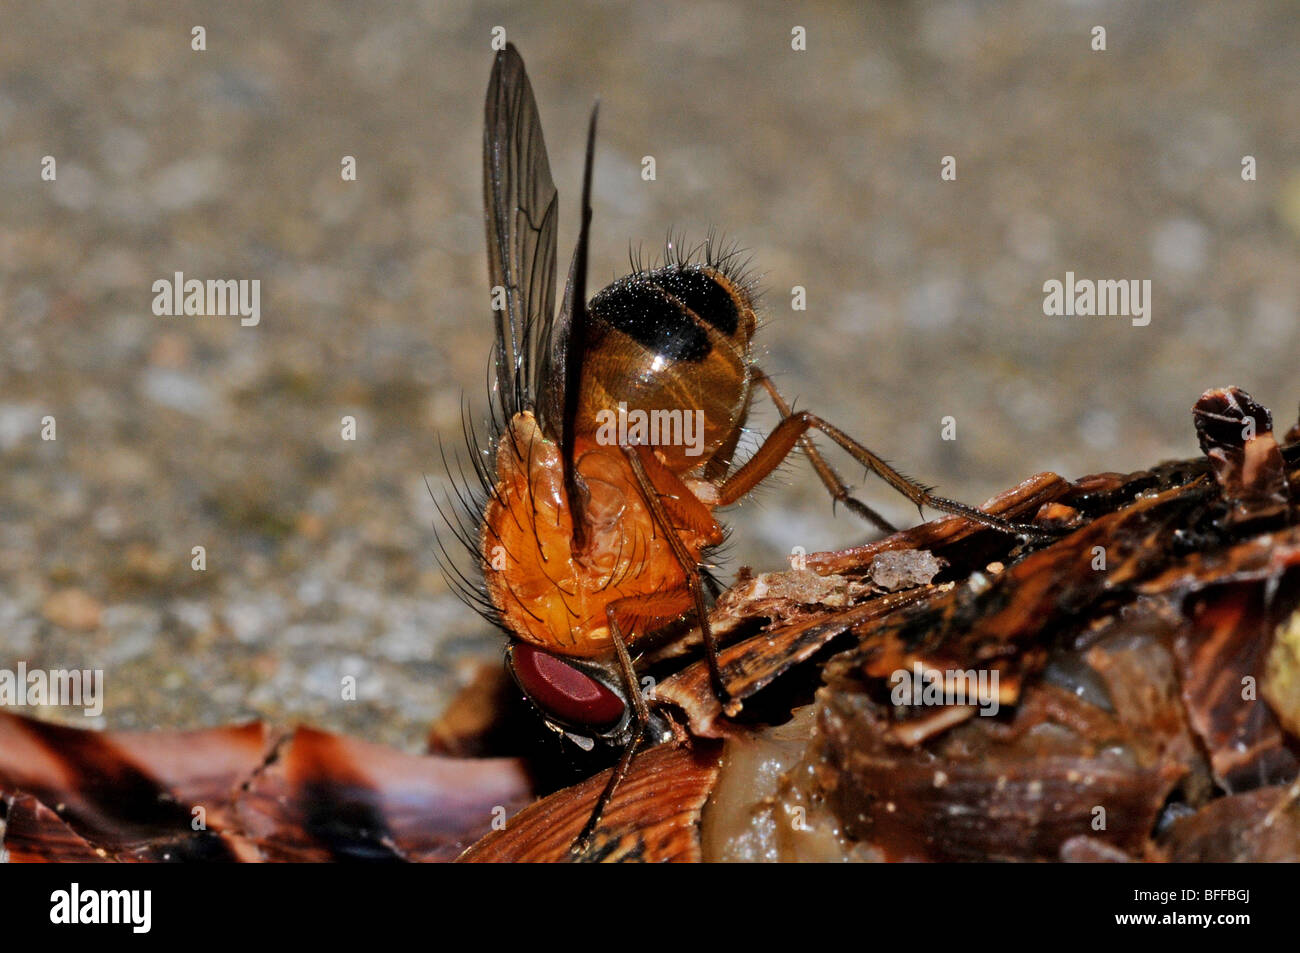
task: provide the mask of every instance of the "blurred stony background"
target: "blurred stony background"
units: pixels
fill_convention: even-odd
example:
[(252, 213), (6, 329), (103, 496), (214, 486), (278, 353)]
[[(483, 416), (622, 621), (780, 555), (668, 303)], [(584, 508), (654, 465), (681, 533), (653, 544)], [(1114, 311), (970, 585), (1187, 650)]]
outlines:
[[(671, 226), (697, 238), (716, 225), (748, 248), (767, 294), (759, 354), (787, 391), (925, 480), (972, 503), (1040, 468), (1076, 475), (1196, 452), (1189, 408), (1204, 388), (1237, 382), (1290, 422), (1296, 417), (1300, 226), (1300, 18), (1289, 2), (604, 3), (480, 5), (429, 1), (368, 4), (8, 3), (0, 44), (0, 666), (105, 668), (109, 693), (103, 723), (116, 727), (205, 725), (251, 716), (311, 722), (414, 748), (472, 660), (499, 654), (501, 638), (447, 592), (436, 565), (429, 491), (444, 484), (436, 437), (459, 443), (462, 394), (481, 412), (488, 339), (479, 157), (491, 27), (502, 24), (523, 52), (537, 89), (562, 202), (561, 261), (569, 258), (585, 113), (601, 97), (592, 286), (621, 273), (630, 243), (654, 252)], [(730, 565), (776, 566), (793, 545), (826, 549), (866, 535), (846, 518), (837, 521), (806, 465), (799, 461), (729, 518), (735, 530)], [(1070, 270), (1082, 277), (1152, 279), (1153, 322), (1043, 316), (1043, 283)], [(252, 329), (232, 317), (155, 317), (151, 284), (178, 271), (189, 277), (261, 279), (262, 321)], [(866, 496), (900, 522), (915, 516), (875, 480)], [(339, 701), (340, 678), (357, 676), (359, 701)], [(342, 415), (357, 416), (359, 440), (340, 440)], [(1256, 156), (1259, 181), (1242, 182), (1241, 156)], [(1107, 27), (1107, 51), (1090, 51), (1090, 27)], [(641, 156), (656, 156), (658, 181), (640, 180)], [(958, 181), (940, 182), (940, 159), (957, 158)], [(357, 156), (358, 180), (340, 180), (342, 156)], [(807, 27), (807, 52), (790, 50), (792, 26)], [(793, 285), (807, 288), (808, 311), (790, 311)], [(190, 569), (192, 546), (207, 547), (207, 572)], [(958, 440), (939, 439), (943, 416), (957, 417)], [(41, 181), (42, 156), (57, 158), (57, 180)], [(206, 27), (206, 52), (190, 49), (193, 25)], [(57, 440), (39, 438), (44, 415), (57, 418)]]

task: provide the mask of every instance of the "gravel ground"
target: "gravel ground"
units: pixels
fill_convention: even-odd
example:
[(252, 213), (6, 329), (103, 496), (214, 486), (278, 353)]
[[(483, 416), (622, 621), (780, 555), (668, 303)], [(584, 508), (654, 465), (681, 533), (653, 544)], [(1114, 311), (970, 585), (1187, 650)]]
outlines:
[[(103, 668), (107, 707), (92, 723), (122, 728), (213, 724), (251, 716), (312, 723), (414, 748), (473, 660), (499, 654), (501, 639), (448, 593), (435, 564), (429, 483), (444, 484), (437, 436), (459, 442), (462, 394), (481, 412), (488, 342), (479, 155), (491, 27), (503, 24), (526, 58), (538, 94), (562, 200), (561, 259), (568, 261), (586, 110), (601, 96), (592, 285), (621, 273), (631, 243), (653, 252), (671, 227), (698, 238), (715, 226), (748, 248), (767, 294), (759, 354), (787, 392), (950, 495), (976, 502), (1032, 471), (1125, 470), (1196, 451), (1188, 408), (1206, 387), (1239, 383), (1289, 423), (1295, 418), (1300, 202), (1300, 18), (1290, 3), (1021, 3), (471, 5), (467, 3), (312, 4), (12, 3), (0, 36), (0, 667)], [(831, 508), (801, 461), (733, 515), (732, 562), (773, 568), (795, 544), (811, 550), (859, 541), (866, 533)], [(1152, 321), (1043, 315), (1043, 282), (1077, 276), (1151, 280)], [(261, 281), (261, 320), (153, 314), (153, 281), (174, 274)], [(900, 522), (915, 516), (876, 481), (867, 496)], [(940, 181), (942, 156), (956, 157), (957, 181)], [(339, 700), (344, 675), (357, 677), (357, 700)], [(356, 156), (357, 180), (341, 180), (342, 156)], [(807, 28), (807, 51), (791, 50), (793, 26)], [(791, 311), (793, 286), (806, 288), (807, 311)], [(1107, 27), (1105, 52), (1089, 48), (1096, 24)], [(1244, 155), (1256, 157), (1258, 180), (1242, 181)], [(357, 440), (340, 439), (344, 415), (356, 417)], [(644, 155), (656, 157), (656, 181), (641, 180)], [(206, 570), (191, 569), (193, 546), (205, 546)], [(206, 28), (206, 50), (191, 49), (193, 26)], [(944, 417), (956, 418), (957, 440), (941, 439)], [(70, 709), (47, 709), (48, 717), (83, 724)], [(55, 157), (56, 179), (41, 179), (43, 156)]]

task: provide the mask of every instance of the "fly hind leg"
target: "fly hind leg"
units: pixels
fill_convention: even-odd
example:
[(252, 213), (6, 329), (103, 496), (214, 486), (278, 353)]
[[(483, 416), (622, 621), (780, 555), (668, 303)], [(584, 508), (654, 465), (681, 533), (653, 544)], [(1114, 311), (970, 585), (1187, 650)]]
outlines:
[[(718, 505), (730, 505), (747, 494), (779, 465), (797, 445), (803, 445), (806, 451), (811, 444), (808, 432), (815, 429), (826, 435), (859, 463), (878, 476), (920, 508), (925, 507), (956, 515), (1004, 532), (1036, 538), (1056, 538), (1051, 529), (1031, 524), (1012, 522), (951, 499), (935, 495), (930, 489), (903, 475), (873, 452), (830, 423), (809, 412), (791, 412), (764, 373), (755, 368), (755, 377), (766, 389), (784, 415), (782, 421), (769, 435), (752, 457), (727, 477), (718, 490)], [(823, 481), (836, 499), (852, 500), (838, 475), (818, 456), (814, 448), (810, 455)], [(851, 508), (869, 509), (855, 500)]]
[[(805, 434), (799, 438), (799, 444), (832, 498), (833, 504), (840, 503), (864, 520), (874, 525), (882, 531), (890, 534), (897, 532), (897, 528), (874, 509), (852, 495), (849, 488), (840, 477), (837, 471), (824, 459), (810, 435)], [(783, 419), (792, 416), (792, 410), (777, 390), (768, 375), (755, 366), (752, 370), (753, 379), (764, 388)]]

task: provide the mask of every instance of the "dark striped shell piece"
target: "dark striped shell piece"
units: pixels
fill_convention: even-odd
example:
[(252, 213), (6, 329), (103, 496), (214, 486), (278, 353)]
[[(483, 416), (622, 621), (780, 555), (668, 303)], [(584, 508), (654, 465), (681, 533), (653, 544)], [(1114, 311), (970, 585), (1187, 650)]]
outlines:
[(0, 712), (0, 795), (10, 802), (4, 844), (12, 861), (102, 860), (119, 861), (449, 861), (490, 828), (495, 818), (514, 813), (531, 799), (531, 784), (520, 762), (506, 758), (465, 759), (410, 755), (386, 747), (307, 728), (277, 739), (260, 723), (189, 732), (108, 733), (77, 730)]

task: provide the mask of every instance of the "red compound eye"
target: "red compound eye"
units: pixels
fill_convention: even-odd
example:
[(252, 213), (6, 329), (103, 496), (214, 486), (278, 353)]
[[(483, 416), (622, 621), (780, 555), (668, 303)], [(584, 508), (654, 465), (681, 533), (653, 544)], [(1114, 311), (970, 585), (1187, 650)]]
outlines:
[(622, 719), (625, 709), (624, 701), (606, 686), (558, 658), (523, 643), (512, 646), (510, 655), (513, 672), (520, 685), (537, 706), (560, 722), (570, 726), (596, 728), (613, 726)]

